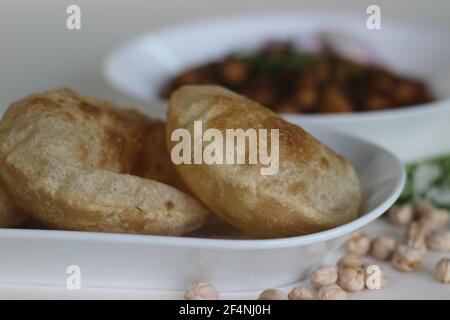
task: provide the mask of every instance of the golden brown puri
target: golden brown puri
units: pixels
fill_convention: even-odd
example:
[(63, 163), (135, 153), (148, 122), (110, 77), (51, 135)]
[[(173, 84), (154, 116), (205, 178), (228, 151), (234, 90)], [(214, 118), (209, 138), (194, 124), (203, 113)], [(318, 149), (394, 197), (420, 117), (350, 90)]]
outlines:
[(155, 120), (147, 131), (143, 147), (139, 155), (132, 171), (132, 174), (145, 178), (155, 180), (162, 183), (167, 184), (185, 192), (189, 193), (189, 191), (180, 178), (170, 157), (165, 140), (165, 125), (163, 122)]
[[(283, 120), (268, 109), (228, 90), (217, 86), (185, 86), (178, 90), (171, 96), (167, 119), (167, 142), (170, 149), (179, 142), (170, 142), (170, 135), (176, 128), (186, 128), (193, 137), (193, 124), (195, 120), (202, 120), (203, 132), (209, 128), (219, 129), (225, 138), (225, 129), (279, 129), (279, 171), (274, 175), (260, 175), (261, 164), (232, 165), (183, 164), (175, 166), (185, 183), (197, 197), (209, 207), (214, 213), (245, 232), (260, 237), (277, 237), (301, 235), (319, 231), (343, 224), (357, 217), (361, 204), (360, 184), (354, 169), (345, 159), (335, 153), (302, 129)], [(203, 150), (209, 144), (203, 143)]]
[(68, 89), (60, 89), (30, 96), (11, 105), (0, 123), (0, 175), (8, 190), (25, 210), (51, 227), (74, 230), (99, 231), (166, 235), (180, 235), (198, 228), (206, 221), (207, 209), (196, 199), (166, 184), (132, 175), (145, 146), (145, 139), (155, 122), (135, 111), (121, 110), (108, 103), (81, 96)]
[(6, 228), (15, 227), (19, 225), (25, 221), (28, 217), (23, 211), (16, 203), (9, 193), (6, 189), (2, 181), (0, 179), (0, 228)]

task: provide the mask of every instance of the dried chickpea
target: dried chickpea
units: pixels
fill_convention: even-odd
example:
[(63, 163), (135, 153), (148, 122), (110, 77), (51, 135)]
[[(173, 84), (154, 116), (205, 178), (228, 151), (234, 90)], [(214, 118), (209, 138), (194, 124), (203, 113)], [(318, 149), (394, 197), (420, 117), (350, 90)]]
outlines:
[(327, 285), (320, 288), (318, 292), (318, 298), (321, 300), (346, 300), (347, 296), (346, 297), (346, 293), (342, 288), (335, 284), (330, 284), (332, 285)]
[(352, 237), (348, 243), (348, 251), (351, 253), (359, 255), (365, 255), (370, 252), (371, 245), (371, 241), (368, 237), (361, 233), (357, 233), (352, 236)]
[(296, 287), (292, 289), (288, 295), (289, 300), (309, 300), (313, 299), (313, 295), (311, 291), (307, 288), (303, 287)]
[(450, 251), (450, 231), (446, 230), (437, 230), (435, 231), (434, 231), (427, 237), (426, 242), (428, 248), (435, 251)]
[(430, 211), (434, 209), (435, 209), (435, 207), (432, 202), (426, 199), (420, 199), (416, 201), (414, 205), (414, 210), (417, 216), (421, 217), (421, 216)]
[(373, 240), (372, 243), (371, 254), (375, 259), (384, 261), (385, 260), (389, 260), (392, 256), (395, 250), (397, 244), (396, 243), (395, 239), (389, 236), (380, 236)]
[(403, 205), (401, 206), (395, 206), (390, 209), (388, 214), (388, 218), (391, 223), (395, 225), (401, 226), (405, 226), (406, 225), (412, 221), (414, 217), (414, 213), (413, 208), (411, 205)]
[(259, 295), (258, 300), (288, 300), (288, 296), (282, 291), (275, 289), (266, 289)]
[(338, 279), (337, 284), (343, 289), (349, 292), (357, 292), (363, 290), (365, 286), (365, 271), (361, 268), (341, 268), (338, 272)]
[(332, 267), (328, 266), (322, 266), (313, 271), (313, 272), (311, 276), (311, 284), (313, 288), (318, 289), (322, 287), (327, 285), (336, 283), (338, 276), (336, 269)]
[(410, 247), (406, 245), (399, 245), (394, 253), (392, 260), (392, 263), (395, 268), (400, 271), (409, 272), (414, 271), (421, 265), (423, 253), (421, 250)]
[(407, 246), (418, 250), (423, 254), (424, 254), (426, 250), (426, 245), (425, 240), (429, 229), (428, 224), (423, 221), (412, 221), (408, 226), (406, 230), (405, 237), (405, 241)]
[(192, 284), (192, 285), (185, 293), (184, 298), (188, 300), (216, 300), (220, 297), (218, 292), (213, 285), (203, 281), (197, 281)]
[(421, 215), (420, 221), (428, 226), (428, 231), (432, 231), (445, 227), (449, 220), (449, 215), (450, 215), (448, 211), (444, 209), (439, 209), (435, 208), (435, 209), (429, 211)]
[(338, 261), (338, 267), (341, 268), (363, 268), (365, 264), (361, 256), (354, 254), (348, 254), (344, 256)]
[(437, 280), (443, 283), (450, 283), (450, 259), (448, 258), (443, 258), (437, 263), (436, 268), (436, 273), (435, 273)]

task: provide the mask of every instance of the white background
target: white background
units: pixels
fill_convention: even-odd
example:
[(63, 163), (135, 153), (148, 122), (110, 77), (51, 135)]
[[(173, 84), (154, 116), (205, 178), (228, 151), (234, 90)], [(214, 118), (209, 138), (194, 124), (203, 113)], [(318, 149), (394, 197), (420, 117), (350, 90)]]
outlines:
[[(89, 0), (42, 0), (36, 1), (14, 0), (0, 0), (0, 106), (4, 109), (11, 101), (34, 92), (61, 86), (69, 86), (85, 93), (129, 103), (130, 101), (117, 94), (102, 80), (101, 65), (106, 53), (123, 41), (137, 34), (163, 26), (208, 16), (264, 11), (307, 10), (320, 10), (334, 12), (349, 12), (364, 15), (369, 4), (377, 4), (381, 7), (382, 17), (433, 25), (450, 30), (450, 1), (446, 0), (413, 0), (378, 1), (358, 0), (306, 0), (230, 0), (226, 1), (204, 0), (129, 0), (125, 1)], [(71, 4), (80, 5), (82, 12), (82, 29), (78, 31), (71, 31), (66, 28), (66, 7)]]
[[(95, 0), (80, 0), (76, 1), (56, 0), (25, 1), (21, 0), (0, 0), (0, 110), (4, 110), (11, 101), (34, 92), (62, 86), (68, 86), (85, 93), (127, 104), (138, 103), (117, 93), (106, 84), (102, 78), (101, 71), (102, 62), (108, 51), (135, 34), (145, 32), (162, 26), (212, 15), (220, 15), (263, 11), (308, 10), (321, 10), (335, 12), (349, 12), (364, 15), (368, 4), (378, 4), (382, 11), (382, 18), (391, 18), (439, 27), (450, 31), (450, 1), (441, 0), (413, 1), (377, 1), (355, 0), (326, 1), (310, 0), (306, 1), (292, 0), (213, 1), (209, 0), (178, 1), (168, 0), (161, 1), (145, 0), (117, 1)], [(450, 299), (450, 286), (445, 286), (436, 282), (433, 277), (433, 267), (439, 256), (430, 254), (420, 272), (413, 274), (399, 274), (388, 267), (388, 289), (375, 292), (366, 292), (350, 297), (355, 298), (405, 298)], [(61, 288), (39, 287), (0, 284), (0, 298), (158, 298), (181, 298), (181, 293), (164, 292), (109, 290), (85, 288), (77, 292)], [(66, 30), (65, 22), (67, 15), (65, 11), (69, 4), (78, 4), (82, 11), (82, 29), (78, 31)], [(225, 294), (224, 298), (255, 298), (257, 293), (243, 293), (241, 294)], [(372, 233), (379, 233), (385, 226), (379, 222), (369, 228)], [(341, 253), (330, 256), (330, 261), (335, 260)]]

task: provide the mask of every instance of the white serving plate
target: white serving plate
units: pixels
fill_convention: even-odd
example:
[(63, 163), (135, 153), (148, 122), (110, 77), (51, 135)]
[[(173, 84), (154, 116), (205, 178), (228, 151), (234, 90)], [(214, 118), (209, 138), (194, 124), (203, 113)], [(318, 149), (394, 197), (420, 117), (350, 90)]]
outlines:
[(375, 145), (356, 138), (311, 127), (305, 128), (354, 164), (361, 182), (363, 191), (363, 213), (360, 218), (339, 227), (310, 235), (270, 240), (238, 240), (185, 237), (171, 237), (66, 231), (11, 229), (0, 229), (0, 282), (64, 286), (69, 276), (66, 272), (68, 265), (78, 265), (81, 269), (81, 287), (107, 287), (168, 289), (183, 290), (195, 280), (203, 279), (212, 282), (222, 291), (254, 290), (288, 284), (305, 277), (313, 267), (320, 263), (324, 257), (342, 244), (352, 232), (364, 226), (381, 215), (395, 202), (404, 186), (405, 176), (403, 167), (398, 159), (389, 152)]
[(339, 115), (286, 115), (286, 119), (297, 124), (309, 124), (322, 125), (343, 132), (368, 139), (385, 147), (396, 154), (402, 161), (409, 161), (450, 151), (450, 145), (447, 141), (450, 134), (450, 94), (450, 35), (439, 31), (415, 25), (393, 23), (382, 17), (382, 30), (370, 30), (366, 28), (366, 15), (354, 16), (318, 13), (290, 13), (259, 14), (211, 19), (168, 28), (139, 36), (122, 45), (108, 56), (105, 62), (104, 72), (107, 79), (111, 84), (120, 90), (151, 105), (151, 114), (163, 117), (167, 103), (158, 98), (158, 90), (167, 80), (186, 68), (222, 57), (234, 51), (251, 50), (272, 39), (293, 39), (313, 46), (319, 33), (327, 31), (342, 50), (359, 58), (377, 61), (401, 73), (420, 77), (428, 81), (441, 100), (426, 106), (411, 107), (399, 110)]

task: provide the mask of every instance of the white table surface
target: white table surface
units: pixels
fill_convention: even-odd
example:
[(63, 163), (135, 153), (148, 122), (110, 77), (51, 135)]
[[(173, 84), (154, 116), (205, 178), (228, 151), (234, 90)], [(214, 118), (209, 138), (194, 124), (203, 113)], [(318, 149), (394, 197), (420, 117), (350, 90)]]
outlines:
[[(272, 1), (268, 0), (228, 1), (215, 2), (207, 0), (177, 1), (143, 1), (135, 0), (116, 2), (102, 0), (50, 1), (1, 0), (0, 5), (0, 39), (2, 44), (0, 58), (0, 112), (4, 111), (10, 102), (30, 93), (62, 86), (68, 86), (85, 93), (113, 100), (119, 103), (145, 108), (143, 104), (118, 93), (106, 84), (101, 75), (102, 60), (108, 51), (131, 36), (168, 24), (206, 16), (272, 10), (311, 10), (344, 11), (365, 15), (365, 9), (374, 1), (358, 0), (326, 1), (308, 0), (304, 1), (292, 0)], [(438, 283), (434, 278), (434, 265), (441, 255), (429, 253), (426, 257), (423, 267), (415, 273), (405, 274), (394, 271), (391, 267), (387, 266), (388, 288), (377, 291), (370, 291), (349, 295), (349, 298), (370, 299), (450, 299), (450, 286)], [(57, 287), (0, 284), (0, 298), (56, 298), (69, 299), (88, 298), (127, 299), (182, 298), (181, 292), (158, 292), (143, 290), (129, 290), (90, 288), (73, 291)], [(382, 16), (432, 25), (450, 30), (450, 2), (445, 0), (413, 1), (384, 1), (375, 1), (382, 8)], [(67, 5), (77, 3), (82, 9), (82, 30), (69, 32), (65, 26)], [(379, 221), (368, 227), (369, 234), (376, 234), (396, 231)], [(222, 293), (223, 298), (241, 298), (254, 299), (258, 292), (241, 293)], [(344, 252), (337, 252), (329, 257), (329, 263), (334, 263)]]
[[(450, 285), (438, 282), (434, 277), (434, 269), (437, 262), (444, 256), (450, 257), (450, 253), (445, 254), (428, 251), (425, 256), (421, 268), (411, 273), (404, 273), (396, 271), (389, 262), (380, 262), (367, 257), (363, 258), (368, 262), (380, 265), (385, 270), (387, 279), (387, 287), (379, 290), (365, 290), (358, 293), (347, 294), (349, 299), (450, 299)], [(105, 288), (82, 288), (78, 290), (69, 290), (65, 287), (17, 285), (0, 283), (0, 299), (183, 299), (183, 292), (169, 291), (117, 289)], [(392, 226), (381, 218), (364, 229), (367, 234), (372, 237), (384, 234), (389, 234), (400, 240), (403, 235), (402, 229)], [(221, 299), (256, 299), (260, 292), (220, 292)], [(337, 260), (346, 253), (344, 247), (330, 255), (324, 263), (330, 265), (335, 265)], [(300, 283), (278, 288), (287, 292), (295, 285), (309, 286), (309, 278)]]

